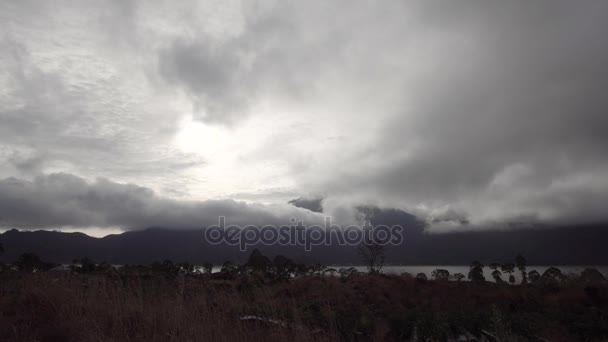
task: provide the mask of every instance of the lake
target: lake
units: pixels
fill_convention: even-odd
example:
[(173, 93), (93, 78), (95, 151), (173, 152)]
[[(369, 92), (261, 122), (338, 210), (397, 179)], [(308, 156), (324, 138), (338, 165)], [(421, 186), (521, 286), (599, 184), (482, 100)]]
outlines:
[[(382, 267), (382, 273), (393, 274), (400, 274), (406, 272), (411, 274), (414, 276), (419, 273), (425, 273), (430, 280), (432, 271), (436, 269), (444, 269), (450, 272), (450, 274), (461, 273), (466, 277), (470, 269), (470, 266), (447, 266), (443, 265), (431, 266), (401, 266), (391, 265)], [(554, 266), (562, 271), (563, 274), (567, 274), (572, 273), (579, 274), (586, 268), (596, 268), (606, 277), (608, 274), (608, 266)], [(527, 272), (534, 270), (538, 271), (542, 275), (543, 272), (551, 266), (541, 265), (533, 265), (525, 267)], [(483, 269), (486, 280), (494, 280), (491, 274), (493, 271), (487, 266)], [(516, 268), (513, 274), (515, 277), (517, 282), (521, 282), (521, 274)], [(366, 267), (362, 266), (353, 266), (359, 271), (364, 272), (366, 271)], [(508, 273), (507, 275), (503, 273), (502, 278), (503, 280), (508, 281)], [(337, 269), (351, 266), (330, 266), (333, 268)]]
[[(388, 274), (400, 274), (406, 272), (414, 276), (415, 276), (419, 273), (424, 273), (430, 280), (432, 271), (436, 269), (444, 269), (450, 272), (450, 274), (461, 273), (467, 277), (469, 270), (469, 266), (448, 266), (444, 265), (428, 266), (393, 265), (387, 265), (382, 268), (382, 272)], [(561, 270), (563, 274), (568, 274), (570, 273), (579, 274), (586, 268), (595, 268), (608, 278), (608, 266), (586, 266), (582, 265), (576, 266), (561, 266), (554, 266)], [(525, 267), (527, 272), (534, 270), (538, 271), (542, 275), (543, 272), (551, 266), (543, 265), (533, 265)], [(336, 269), (353, 267), (361, 272), (366, 272), (367, 270), (365, 266), (356, 266), (330, 265), (328, 267)], [(490, 281), (493, 280), (492, 271), (487, 265), (483, 270), (485, 278)], [(521, 274), (516, 268), (513, 274), (515, 277), (517, 282), (521, 282)], [(217, 266), (213, 268), (213, 272), (219, 272), (222, 266)], [(503, 280), (508, 281), (508, 274), (503, 273), (502, 278)]]

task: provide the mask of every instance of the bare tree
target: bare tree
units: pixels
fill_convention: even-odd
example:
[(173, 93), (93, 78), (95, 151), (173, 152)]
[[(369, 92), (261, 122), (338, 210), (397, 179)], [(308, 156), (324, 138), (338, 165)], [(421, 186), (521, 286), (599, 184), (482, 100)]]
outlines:
[(375, 241), (367, 241), (369, 242), (364, 242), (359, 245), (358, 250), (366, 265), (369, 273), (380, 273), (384, 263), (385, 259), (385, 246)]

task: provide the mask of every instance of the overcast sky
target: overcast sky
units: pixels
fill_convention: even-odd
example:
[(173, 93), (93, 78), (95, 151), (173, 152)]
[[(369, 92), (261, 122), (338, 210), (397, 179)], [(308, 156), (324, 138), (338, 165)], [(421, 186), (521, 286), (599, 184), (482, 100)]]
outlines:
[(430, 230), (493, 229), (514, 223), (581, 224), (608, 220), (608, 2), (603, 0), (469, 1), (41, 1), (0, 1), (0, 225), (4, 227), (65, 228), (101, 235), (114, 230), (152, 226), (199, 227), (226, 213), (238, 223), (278, 222), (294, 215), (316, 221), (320, 216), (285, 204), (298, 196), (325, 198), (326, 211), (346, 223), (354, 205), (368, 204), (401, 208), (430, 223)]

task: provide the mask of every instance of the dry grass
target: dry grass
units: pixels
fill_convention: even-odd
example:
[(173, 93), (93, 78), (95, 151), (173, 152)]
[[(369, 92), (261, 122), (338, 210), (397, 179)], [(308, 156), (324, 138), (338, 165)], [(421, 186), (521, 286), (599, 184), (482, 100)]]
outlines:
[(5, 341), (250, 341), (316, 341), (333, 340), (331, 335), (314, 336), (306, 329), (292, 329), (261, 322), (249, 322), (238, 319), (243, 315), (257, 311), (279, 319), (286, 315), (298, 316), (284, 307), (277, 307), (277, 303), (264, 291), (256, 291), (254, 301), (243, 300), (233, 284), (211, 281), (197, 281), (190, 279), (167, 280), (162, 277), (151, 279), (134, 278), (123, 281), (94, 276), (65, 276), (55, 277), (48, 274), (27, 274), (15, 279), (5, 279), (1, 287), (1, 299), (2, 315), (0, 322), (0, 340)]
[[(363, 341), (408, 340), (415, 329), (417, 336), (440, 341), (465, 332), (480, 334), (484, 330), (501, 335), (503, 340), (526, 341), (537, 335), (552, 341), (570, 341), (579, 339), (602, 340), (606, 338), (607, 288), (600, 287), (590, 292), (583, 287), (547, 289), (524, 286), (506, 286), (434, 281), (420, 282), (408, 277), (356, 275), (347, 279), (332, 277), (304, 277), (287, 282), (271, 283), (257, 276), (243, 276), (233, 280), (212, 280), (207, 277), (176, 277), (154, 276), (55, 274), (49, 272), (29, 274), (15, 273), (0, 275), (0, 341), (313, 341), (358, 340)], [(274, 321), (240, 320), (247, 315)]]

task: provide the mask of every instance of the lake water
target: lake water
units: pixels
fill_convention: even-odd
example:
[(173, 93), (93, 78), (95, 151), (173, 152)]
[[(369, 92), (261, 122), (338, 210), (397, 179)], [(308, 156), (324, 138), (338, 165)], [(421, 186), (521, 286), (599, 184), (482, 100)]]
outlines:
[[(392, 274), (400, 274), (406, 272), (415, 276), (419, 273), (425, 273), (430, 280), (432, 271), (436, 269), (444, 269), (450, 272), (450, 274), (461, 273), (467, 277), (470, 268), (469, 266), (447, 266), (443, 265), (431, 266), (385, 266), (381, 269), (383, 273)], [(567, 274), (572, 273), (579, 274), (586, 268), (592, 267), (598, 269), (605, 277), (608, 276), (608, 266), (554, 266), (562, 271), (563, 274)], [(543, 272), (551, 266), (541, 265), (531, 266), (526, 267), (527, 272), (534, 270), (538, 271), (542, 275)], [(483, 269), (486, 280), (493, 280), (491, 273), (494, 271), (487, 266)], [(513, 274), (515, 277), (517, 282), (521, 282), (521, 274), (516, 268)], [(366, 271), (366, 267), (362, 266), (353, 266), (359, 271), (364, 272)], [(503, 273), (502, 278), (503, 280), (508, 281), (508, 274)], [(330, 266), (336, 269), (346, 266)]]
[[(436, 269), (444, 269), (450, 272), (450, 274), (461, 273), (466, 277), (470, 269), (470, 266), (447, 266), (443, 265), (429, 266), (408, 266), (404, 265), (400, 266), (396, 265), (387, 266), (382, 267), (382, 272), (388, 274), (400, 274), (405, 272), (409, 273), (413, 276), (415, 276), (419, 273), (424, 273), (430, 280), (432, 271)], [(570, 273), (579, 274), (586, 268), (595, 268), (608, 278), (608, 266), (554, 266), (561, 270), (563, 274), (568, 274)], [(534, 265), (525, 267), (527, 272), (534, 270), (538, 271), (542, 275), (543, 272), (551, 266), (541, 265)], [(353, 267), (361, 272), (366, 272), (367, 270), (365, 266), (355, 266), (331, 265), (327, 267), (336, 269)], [(483, 270), (485, 278), (489, 281), (493, 280), (492, 271), (487, 265)], [(515, 277), (517, 282), (521, 282), (521, 274), (516, 268), (513, 274)], [(213, 272), (219, 272), (221, 268), (220, 266), (213, 267)], [(503, 280), (508, 281), (508, 274), (503, 273), (502, 278)]]

